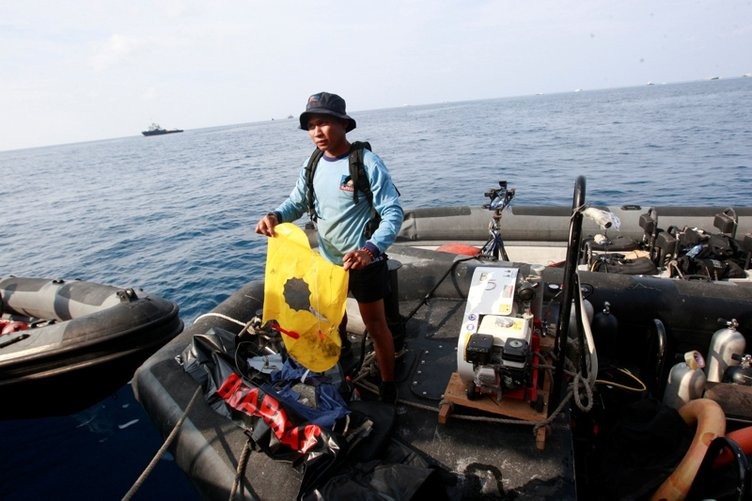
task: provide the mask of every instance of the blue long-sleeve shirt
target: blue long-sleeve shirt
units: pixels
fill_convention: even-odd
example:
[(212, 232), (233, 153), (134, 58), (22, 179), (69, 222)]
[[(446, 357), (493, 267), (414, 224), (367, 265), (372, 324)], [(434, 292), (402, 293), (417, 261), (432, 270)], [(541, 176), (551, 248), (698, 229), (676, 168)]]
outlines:
[[(313, 182), (315, 196), (314, 207), (318, 216), (317, 224), (319, 248), (322, 255), (335, 264), (341, 265), (343, 256), (347, 252), (364, 247), (371, 249), (376, 254), (384, 253), (394, 241), (403, 221), (404, 214), (399, 201), (399, 195), (386, 166), (379, 156), (368, 150), (364, 150), (363, 163), (373, 196), (373, 206), (381, 218), (379, 226), (370, 238), (366, 239), (364, 232), (365, 225), (371, 220), (371, 209), (365, 194), (359, 193), (357, 205), (353, 200), (353, 184), (350, 178), (348, 154), (332, 159), (323, 155), (315, 171)], [(280, 222), (293, 222), (307, 212), (306, 194), (307, 190), (306, 172), (307, 158), (300, 170), (296, 184), (290, 195), (275, 211), (280, 217)]]

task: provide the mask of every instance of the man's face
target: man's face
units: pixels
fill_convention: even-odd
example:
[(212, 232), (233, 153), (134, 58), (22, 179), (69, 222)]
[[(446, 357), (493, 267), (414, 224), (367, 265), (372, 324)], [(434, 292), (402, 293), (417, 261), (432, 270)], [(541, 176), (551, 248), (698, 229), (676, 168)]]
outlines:
[(313, 114), (308, 121), (308, 133), (317, 148), (323, 151), (328, 152), (334, 155), (338, 155), (343, 145), (346, 145), (346, 124), (344, 120), (328, 115), (319, 115)]

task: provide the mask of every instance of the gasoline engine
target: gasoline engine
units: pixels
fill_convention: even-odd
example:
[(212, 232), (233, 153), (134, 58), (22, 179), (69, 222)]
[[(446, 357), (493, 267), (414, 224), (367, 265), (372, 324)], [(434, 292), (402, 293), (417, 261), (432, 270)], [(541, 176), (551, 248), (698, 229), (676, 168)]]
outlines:
[(459, 375), (466, 385), (468, 399), (475, 399), (487, 394), (498, 401), (507, 398), (535, 402), (537, 398), (537, 361), (539, 354), (540, 333), (536, 331), (531, 303), (535, 295), (534, 285), (524, 280), (517, 281), (518, 268), (480, 267), (475, 269), (469, 290), (463, 325), (459, 336), (457, 355)]

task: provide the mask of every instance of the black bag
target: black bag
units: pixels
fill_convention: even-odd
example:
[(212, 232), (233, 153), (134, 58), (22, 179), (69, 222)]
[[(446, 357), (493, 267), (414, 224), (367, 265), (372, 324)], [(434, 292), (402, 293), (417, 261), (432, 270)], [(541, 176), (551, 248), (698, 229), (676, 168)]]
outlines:
[(720, 234), (714, 234), (709, 237), (706, 246), (706, 248), (710, 254), (710, 256), (716, 259), (726, 259), (735, 257), (739, 252), (739, 246), (737, 242), (728, 235)]
[[(689, 279), (722, 280), (732, 278), (742, 278), (746, 276), (744, 269), (745, 256), (738, 242), (728, 235), (722, 233), (710, 234), (700, 229), (686, 227), (676, 233), (679, 254), (675, 263), (679, 277)], [(676, 276), (672, 270), (671, 277)]]
[(591, 271), (614, 273), (632, 275), (654, 275), (658, 273), (657, 267), (648, 257), (640, 257), (633, 259), (627, 259), (623, 254), (613, 253), (600, 255), (591, 267)]
[(686, 252), (690, 250), (695, 246), (707, 240), (707, 235), (702, 229), (685, 227), (683, 229), (678, 231), (676, 235), (680, 251)]
[(746, 274), (742, 267), (732, 259), (728, 259), (720, 260), (712, 258), (699, 258), (685, 255), (677, 258), (676, 263), (677, 267), (680, 271), (683, 278), (692, 279), (722, 280), (732, 278), (744, 278)]

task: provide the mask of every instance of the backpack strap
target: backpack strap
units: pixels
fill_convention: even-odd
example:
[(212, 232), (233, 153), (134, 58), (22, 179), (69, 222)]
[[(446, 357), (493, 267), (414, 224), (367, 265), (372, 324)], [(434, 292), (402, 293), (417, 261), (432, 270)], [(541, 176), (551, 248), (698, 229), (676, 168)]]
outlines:
[(364, 231), (365, 238), (370, 238), (379, 226), (381, 219), (373, 204), (373, 194), (371, 188), (370, 182), (365, 171), (364, 162), (364, 155), (365, 149), (371, 150), (371, 146), (369, 142), (363, 142), (357, 141), (352, 143), (349, 158), (349, 166), (350, 176), (354, 186), (353, 195), (354, 204), (358, 202), (358, 190), (365, 195), (371, 211), (371, 218), (366, 224)]
[(371, 151), (371, 145), (367, 142), (356, 141), (351, 144), (349, 159), (349, 165), (350, 177), (353, 183), (354, 188), (353, 193), (353, 199), (354, 203), (358, 203), (358, 191), (363, 192), (367, 199), (369, 206), (373, 207), (373, 195), (368, 178), (365, 172), (364, 163), (364, 149)]
[(314, 192), (313, 181), (315, 170), (319, 161), (323, 155), (323, 151), (317, 148), (316, 148), (311, 155), (305, 170), (306, 176), (307, 191), (306, 192), (306, 198), (308, 213), (310, 218), (314, 223), (317, 221), (318, 217), (315, 210), (314, 199)]

